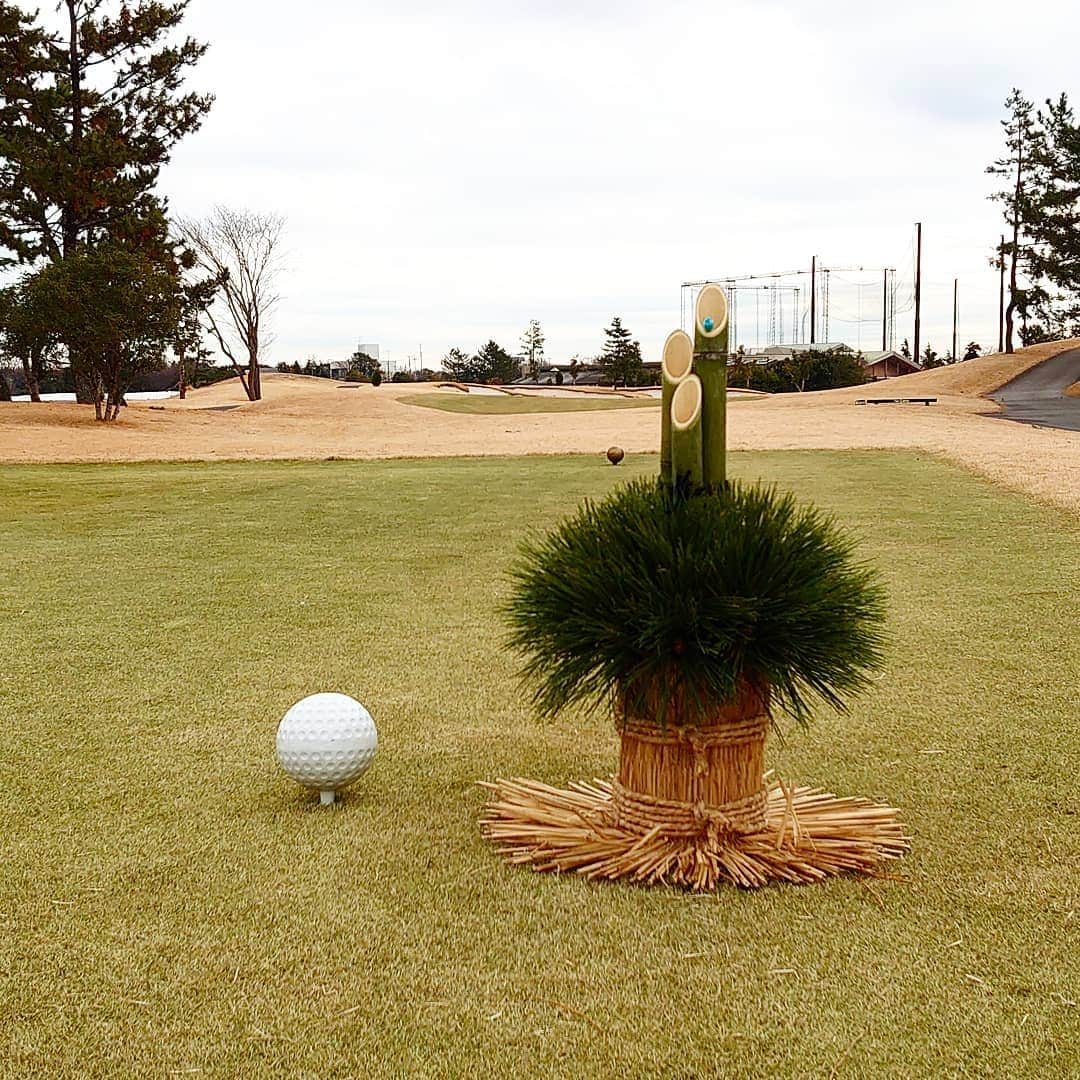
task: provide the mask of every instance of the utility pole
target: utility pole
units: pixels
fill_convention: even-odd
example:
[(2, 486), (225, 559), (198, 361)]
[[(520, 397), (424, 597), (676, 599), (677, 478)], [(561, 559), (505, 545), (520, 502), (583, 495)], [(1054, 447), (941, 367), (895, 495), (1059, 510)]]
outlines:
[(954, 363), (958, 360), (957, 347), (958, 304), (958, 279), (954, 277), (953, 316), (952, 339), (952, 359)]
[(815, 344), (816, 316), (816, 256), (812, 256), (811, 273), (810, 324), (810, 344)]
[(999, 256), (999, 324), (998, 353), (1004, 352), (1005, 295), (1005, 259), (1004, 255), (1005, 239), (1003, 233), (1000, 237)]
[(888, 276), (889, 272), (887, 268), (883, 272), (883, 299), (882, 322), (882, 351), (887, 351), (887, 341), (888, 297)]
[(914, 303), (914, 346), (913, 355), (916, 363), (920, 362), (921, 291), (921, 266), (922, 244), (922, 222), (916, 223), (917, 239)]

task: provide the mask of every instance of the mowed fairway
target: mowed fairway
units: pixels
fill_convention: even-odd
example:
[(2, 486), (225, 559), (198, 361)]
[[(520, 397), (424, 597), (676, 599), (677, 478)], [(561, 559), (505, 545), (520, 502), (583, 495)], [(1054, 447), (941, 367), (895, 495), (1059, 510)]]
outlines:
[[(642, 1077), (867, 1076), (1073, 1076), (1080, 1072), (1077, 675), (1078, 518), (1002, 491), (960, 469), (908, 453), (775, 452), (732, 455), (737, 475), (769, 478), (825, 505), (858, 530), (890, 583), (893, 648), (887, 673), (847, 718), (827, 714), (769, 755), (783, 775), (899, 805), (915, 839), (898, 881), (852, 881), (696, 898), (506, 868), (478, 835), (479, 779), (522, 774), (557, 783), (611, 772), (616, 738), (605, 716), (536, 722), (501, 644), (505, 569), (521, 537), (657, 462), (642, 456), (615, 470), (596, 458), (24, 467), (0, 468), (3, 660), (0, 688), (0, 1074), (15, 1076), (611, 1076)], [(322, 688), (354, 694), (380, 725), (379, 758), (341, 806), (325, 811), (280, 772), (272, 754), (276, 722), (294, 700)]]

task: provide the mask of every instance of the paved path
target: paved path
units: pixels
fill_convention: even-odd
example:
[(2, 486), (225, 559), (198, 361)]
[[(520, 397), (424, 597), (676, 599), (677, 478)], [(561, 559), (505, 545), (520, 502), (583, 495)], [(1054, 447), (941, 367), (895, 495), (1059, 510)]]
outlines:
[(1063, 392), (1068, 386), (1080, 379), (1080, 349), (1074, 349), (1047, 360), (1014, 379), (989, 396), (1003, 406), (1002, 418), (1040, 426), (1080, 431), (1080, 398), (1066, 397)]

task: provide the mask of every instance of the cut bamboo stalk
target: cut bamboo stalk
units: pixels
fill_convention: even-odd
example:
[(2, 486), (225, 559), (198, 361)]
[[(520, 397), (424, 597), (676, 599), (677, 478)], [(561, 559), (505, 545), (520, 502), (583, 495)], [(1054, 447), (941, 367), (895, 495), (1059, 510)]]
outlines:
[(698, 294), (695, 311), (694, 368), (702, 384), (703, 399), (702, 414), (703, 482), (706, 486), (715, 489), (720, 487), (726, 482), (726, 400), (727, 388), (726, 371), (729, 335), (728, 328), (728, 303), (723, 288), (710, 282)]
[(691, 373), (693, 358), (693, 343), (688, 334), (681, 330), (676, 330), (670, 334), (664, 344), (661, 362), (662, 379), (661, 440), (661, 479), (670, 483), (672, 479), (671, 450), (671, 401), (677, 385)]
[(670, 409), (671, 435), (672, 482), (686, 481), (693, 487), (700, 487), (704, 481), (703, 464), (702, 383), (696, 375), (691, 374), (682, 380), (673, 392)]

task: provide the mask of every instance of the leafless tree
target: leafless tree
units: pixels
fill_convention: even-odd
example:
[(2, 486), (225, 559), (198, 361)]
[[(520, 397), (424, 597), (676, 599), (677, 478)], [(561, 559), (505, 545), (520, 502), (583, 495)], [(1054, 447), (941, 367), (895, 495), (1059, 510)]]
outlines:
[(217, 302), (206, 312), (207, 323), (221, 350), (233, 366), (249, 399), (253, 401), (261, 399), (260, 356), (271, 339), (267, 331), (268, 318), (280, 298), (276, 290), (276, 280), (281, 267), (281, 243), (285, 220), (279, 216), (232, 209), (218, 205), (206, 220), (181, 220), (179, 229), (203, 269), (223, 282)]

